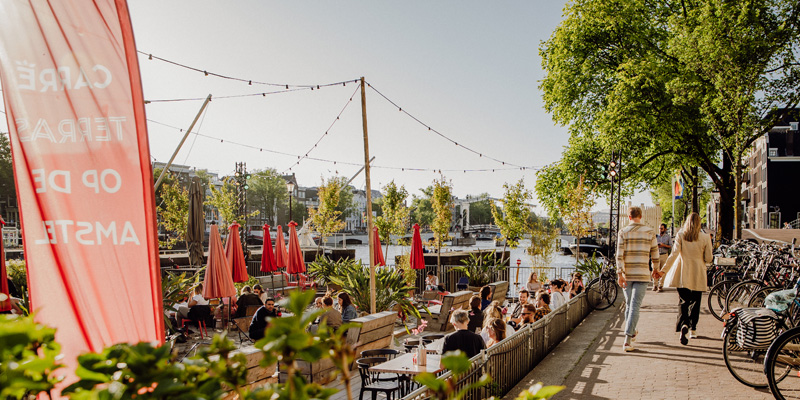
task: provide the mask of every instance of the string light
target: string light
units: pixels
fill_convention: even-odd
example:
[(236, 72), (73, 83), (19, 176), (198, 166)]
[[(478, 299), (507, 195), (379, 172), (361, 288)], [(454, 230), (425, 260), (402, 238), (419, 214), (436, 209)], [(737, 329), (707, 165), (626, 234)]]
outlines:
[[(399, 109), (399, 111), (403, 113), (418, 123), (434, 133), (457, 146), (482, 157), (482, 153), (466, 146), (460, 144), (454, 140), (438, 131), (425, 123), (418, 118), (408, 112), (403, 110), (400, 106), (378, 90), (374, 86), (367, 82), (367, 86), (377, 93), (381, 97), (391, 104)], [(487, 155), (486, 158), (493, 160), (504, 165), (509, 164), (507, 165), (518, 167), (523, 167), (519, 165), (504, 162), (504, 161)]]
[(317, 146), (323, 139), (333, 127), (340, 118), (340, 117), (351, 103), (353, 98), (360, 88), (361, 86), (359, 83), (353, 93), (349, 98), (347, 102), (336, 117), (335, 119), (319, 138), (313, 145), (305, 154), (302, 158), (298, 157), (298, 161), (297, 161), (288, 168), (282, 172), (282, 174), (286, 172), (291, 168), (299, 164), (304, 158), (308, 158), (309, 153), (314, 150)]
[[(372, 169), (377, 169), (419, 172), (437, 173), (448, 172), (462, 172), (466, 173), (477, 172), (492, 172), (501, 171), (518, 170), (518, 167), (498, 168), (468, 169), (459, 168), (455, 169), (429, 168), (420, 168), (396, 166), (370, 165)], [(192, 132), (192, 134), (205, 138), (219, 141), (228, 144), (269, 153), (291, 157), (302, 158), (300, 155), (283, 152), (266, 148), (229, 140), (225, 141), (221, 138), (211, 135)], [(326, 163), (335, 165), (339, 164), (344, 165), (361, 167), (364, 163), (356, 162), (350, 162), (339, 160), (326, 159), (309, 156), (304, 159), (308, 160)], [(180, 128), (154, 120), (149, 119), (146, 121), (177, 130), (180, 130)], [(537, 170), (542, 167), (526, 167), (526, 169)], [(292, 171), (292, 166), (287, 171)]]
[(292, 88), (319, 89), (323, 87), (343, 85), (344, 86), (348, 82), (358, 83), (359, 79), (348, 80), (330, 83), (305, 85), (296, 84), (276, 83), (264, 82), (251, 79), (238, 78), (208, 71), (208, 70), (196, 68), (147, 53), (143, 51), (136, 51), (140, 54), (147, 56), (149, 60), (157, 60), (189, 70), (202, 73), (206, 76), (210, 76), (219, 78), (247, 83), (250, 85), (254, 84), (281, 87), (288, 89)]
[[(266, 97), (267, 95), (289, 93), (293, 92), (307, 90), (311, 90), (308, 88), (294, 88), (294, 89), (255, 93), (236, 95), (218, 96), (214, 96), (214, 100), (225, 99), (239, 98), (259, 96)], [(145, 100), (145, 104), (155, 103), (172, 102), (195, 101), (201, 101), (206, 99), (206, 97), (198, 97), (196, 98), (187, 98), (165, 99)]]

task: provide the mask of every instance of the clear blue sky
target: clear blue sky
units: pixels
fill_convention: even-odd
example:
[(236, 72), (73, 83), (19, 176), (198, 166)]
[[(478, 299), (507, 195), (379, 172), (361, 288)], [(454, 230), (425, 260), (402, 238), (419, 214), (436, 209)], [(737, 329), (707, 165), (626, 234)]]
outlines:
[[(511, 1), (507, 2), (437, 1), (376, 2), (372, 1), (174, 1), (137, 0), (129, 2), (137, 47), (141, 51), (207, 71), (257, 81), (294, 84), (321, 84), (365, 77), (373, 86), (419, 119), (453, 139), (490, 156), (519, 165), (542, 166), (557, 160), (567, 140), (566, 127), (556, 126), (544, 109), (538, 85), (543, 76), (539, 47), (561, 20), (563, 1)], [(357, 88), (352, 84), (318, 90), (229, 99), (223, 96), (273, 91), (278, 88), (219, 79), (141, 56), (140, 61), (145, 96), (147, 100), (215, 97), (195, 130), (226, 141), (191, 136), (174, 162), (204, 168), (226, 175), (233, 172), (235, 161), (245, 161), (250, 170), (271, 167), (283, 172), (297, 161), (296, 157), (273, 154), (231, 144), (237, 142), (291, 154), (305, 154), (329, 127)], [(371, 91), (367, 90), (367, 102), (370, 152), (376, 166), (456, 169), (509, 168), (460, 148), (435, 135)], [(153, 158), (166, 162), (182, 136), (181, 132), (161, 124), (187, 128), (203, 102), (199, 101), (148, 103), (149, 132)], [(358, 93), (310, 156), (364, 164), (360, 99)], [(528, 188), (534, 187), (535, 170), (487, 172), (443, 172), (453, 183), (456, 196), (486, 192), (501, 197), (503, 183), (524, 178)], [(428, 186), (439, 173), (402, 171), (376, 168), (372, 170), (372, 189), (379, 189), (393, 179), (414, 194), (422, 187)], [(316, 186), (322, 178), (338, 174), (349, 178), (359, 167), (306, 160), (292, 168), (302, 186)], [(365, 183), (363, 174), (352, 183), (361, 188)], [(635, 198), (635, 202), (649, 201), (649, 194)]]

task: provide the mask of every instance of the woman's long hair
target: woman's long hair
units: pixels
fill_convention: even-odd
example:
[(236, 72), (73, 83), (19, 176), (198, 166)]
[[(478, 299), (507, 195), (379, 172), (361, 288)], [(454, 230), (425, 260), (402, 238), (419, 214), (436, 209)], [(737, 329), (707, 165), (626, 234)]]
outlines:
[(699, 214), (695, 212), (691, 212), (687, 218), (682, 228), (683, 232), (683, 237), (686, 241), (691, 242), (696, 241), (699, 235), (701, 228), (701, 220)]
[(491, 320), (488, 326), (495, 331), (496, 339), (498, 342), (506, 338), (506, 323), (501, 319), (496, 318)]
[(351, 300), (348, 294), (344, 292), (340, 292), (337, 297), (342, 300), (342, 304), (341, 306), (343, 312), (350, 304), (352, 304)]

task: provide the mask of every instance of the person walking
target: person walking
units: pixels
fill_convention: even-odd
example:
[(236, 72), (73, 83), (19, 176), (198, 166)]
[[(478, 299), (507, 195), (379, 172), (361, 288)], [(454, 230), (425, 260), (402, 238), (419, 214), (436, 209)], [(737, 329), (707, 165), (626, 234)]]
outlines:
[(650, 266), (649, 262), (652, 261), (654, 276), (659, 266), (659, 256), (655, 230), (641, 223), (642, 213), (641, 208), (634, 206), (629, 209), (628, 216), (631, 223), (619, 232), (616, 257), (618, 272), (618, 283), (622, 287), (626, 303), (625, 314), (625, 339), (623, 345), (623, 351), (627, 352), (635, 350), (632, 344), (637, 334), (637, 326), (640, 308), (651, 278)]
[[(696, 327), (699, 319), (700, 305), (702, 294), (707, 288), (706, 267), (712, 260), (712, 244), (710, 235), (702, 232), (700, 216), (693, 212), (687, 218), (682, 228), (676, 236), (672, 253), (661, 268), (653, 274), (659, 276), (666, 275), (664, 282), (667, 287), (676, 287), (679, 295), (679, 312), (676, 327), (676, 332), (680, 332), (680, 342), (684, 345), (688, 345), (688, 338), (696, 338)], [(686, 337), (690, 330), (690, 336)]]
[[(667, 228), (666, 224), (662, 223), (659, 229), (659, 233), (657, 236), (660, 264), (662, 266), (664, 265), (672, 247), (672, 236), (667, 232)], [(661, 292), (663, 288), (663, 283), (664, 281), (663, 276), (659, 279), (653, 279), (653, 291)]]

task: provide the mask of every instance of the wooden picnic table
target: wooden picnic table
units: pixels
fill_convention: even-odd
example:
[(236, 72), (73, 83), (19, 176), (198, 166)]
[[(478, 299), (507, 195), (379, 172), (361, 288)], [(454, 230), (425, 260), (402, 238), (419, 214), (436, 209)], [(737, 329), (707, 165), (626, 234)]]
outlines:
[(405, 353), (391, 360), (370, 367), (370, 371), (385, 373), (390, 373), (404, 375), (417, 375), (424, 372), (436, 374), (444, 370), (440, 365), (441, 356), (434, 354), (427, 355), (427, 361), (425, 366), (413, 365), (413, 358), (416, 353)]

